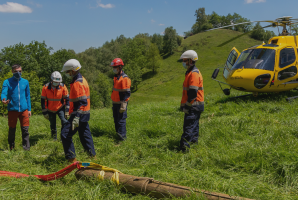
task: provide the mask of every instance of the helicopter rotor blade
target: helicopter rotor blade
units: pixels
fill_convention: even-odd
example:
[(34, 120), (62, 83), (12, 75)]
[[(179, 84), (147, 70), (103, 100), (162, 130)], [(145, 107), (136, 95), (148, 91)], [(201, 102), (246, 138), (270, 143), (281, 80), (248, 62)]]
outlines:
[(239, 38), (256, 30), (264, 28), (272, 27), (272, 25), (267, 25), (269, 26), (260, 27), (260, 28), (249, 31), (235, 37), (217, 46), (217, 47), (221, 47)]
[(204, 31), (209, 31), (219, 29), (230, 27), (236, 26), (239, 25), (251, 23), (258, 22), (265, 22), (272, 23), (276, 23), (276, 21), (269, 20), (265, 21), (267, 20), (263, 21), (256, 21), (244, 22), (236, 24), (225, 26), (220, 27), (206, 30)]

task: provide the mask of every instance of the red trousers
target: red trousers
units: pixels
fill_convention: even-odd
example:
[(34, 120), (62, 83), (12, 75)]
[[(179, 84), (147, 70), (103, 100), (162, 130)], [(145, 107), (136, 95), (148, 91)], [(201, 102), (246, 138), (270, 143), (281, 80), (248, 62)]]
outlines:
[(22, 127), (29, 127), (29, 121), (28, 110), (26, 110), (22, 112), (12, 111), (8, 111), (8, 124), (9, 128), (16, 128), (18, 118), (20, 121), (21, 128)]

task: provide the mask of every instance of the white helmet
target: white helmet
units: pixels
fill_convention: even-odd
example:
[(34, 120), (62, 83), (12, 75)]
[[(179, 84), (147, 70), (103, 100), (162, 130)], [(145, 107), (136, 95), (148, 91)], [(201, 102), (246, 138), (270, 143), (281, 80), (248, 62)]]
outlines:
[(79, 61), (75, 59), (71, 59), (67, 61), (63, 66), (63, 68), (61, 72), (64, 72), (70, 70), (75, 71), (79, 71), (77, 70), (81, 69), (81, 65)]
[(61, 74), (57, 71), (54, 71), (51, 75), (51, 79), (52, 81), (61, 83), (62, 82), (62, 78)]
[(198, 56), (196, 52), (193, 50), (189, 50), (185, 51), (181, 56), (180, 59), (190, 59), (194, 61), (197, 61), (198, 60)]

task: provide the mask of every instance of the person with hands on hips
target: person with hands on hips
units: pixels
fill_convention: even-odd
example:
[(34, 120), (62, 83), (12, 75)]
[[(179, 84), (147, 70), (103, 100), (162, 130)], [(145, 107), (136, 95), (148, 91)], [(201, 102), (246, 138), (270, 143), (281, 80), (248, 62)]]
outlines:
[(80, 140), (85, 150), (91, 157), (95, 157), (96, 153), (95, 152), (93, 140), (88, 122), (90, 118), (90, 92), (88, 83), (84, 77), (80, 74), (81, 65), (79, 61), (75, 59), (70, 59), (65, 63), (61, 72), (65, 72), (68, 77), (72, 79), (72, 81), (70, 84), (70, 91), (69, 95), (70, 107), (69, 111), (70, 117), (68, 121), (62, 130), (61, 134), (61, 138), (65, 154), (65, 158), (70, 162), (76, 162), (76, 157), (74, 145), (72, 140), (72, 136), (78, 131)]
[(56, 118), (57, 114), (61, 121), (61, 132), (66, 122), (67, 124), (67, 120), (66, 120), (69, 116), (69, 97), (68, 90), (65, 84), (62, 83), (62, 78), (61, 74), (57, 71), (56, 71), (51, 74), (51, 82), (48, 83), (43, 86), (41, 97), (41, 104), (43, 116), (48, 120), (50, 121), (51, 134), (53, 139), (57, 140)]
[(112, 61), (111, 65), (113, 68), (113, 72), (115, 73), (113, 85), (113, 90), (111, 96), (111, 97), (113, 104), (112, 111), (113, 109), (113, 116), (115, 125), (115, 129), (119, 137), (120, 142), (121, 141), (126, 139), (126, 126), (127, 110), (128, 100), (129, 102), (131, 91), (130, 93), (131, 82), (130, 78), (125, 74), (123, 70), (122, 71), (124, 64), (121, 58), (116, 58)]
[(181, 137), (180, 144), (180, 150), (184, 152), (189, 148), (190, 148), (190, 144), (194, 144), (198, 143), (199, 131), (199, 121), (201, 113), (204, 111), (204, 99), (203, 78), (201, 73), (198, 69), (195, 64), (198, 59), (198, 56), (196, 52), (192, 50), (188, 50), (181, 55), (180, 59), (183, 59), (183, 67), (187, 70), (185, 74), (185, 79), (183, 83), (183, 93), (180, 108), (185, 113), (184, 118), (183, 133)]
[(22, 145), (24, 150), (30, 150), (29, 133), (29, 119), (31, 116), (31, 108), (30, 89), (28, 80), (21, 77), (22, 73), (22, 67), (16, 63), (12, 68), (13, 77), (6, 79), (3, 83), (1, 95), (1, 99), (2, 103), (7, 105), (8, 113), (8, 127), (9, 125), (8, 141), (10, 150), (13, 150), (15, 147), (15, 136), (17, 121), (19, 118), (21, 127), (22, 135)]

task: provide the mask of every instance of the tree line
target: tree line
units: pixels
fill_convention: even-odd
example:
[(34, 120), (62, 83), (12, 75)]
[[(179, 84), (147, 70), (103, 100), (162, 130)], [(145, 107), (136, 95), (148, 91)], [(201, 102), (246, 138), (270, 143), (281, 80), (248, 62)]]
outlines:
[[(42, 87), (45, 83), (50, 82), (51, 73), (55, 71), (61, 71), (63, 64), (68, 60), (72, 58), (79, 60), (82, 66), (81, 72), (88, 81), (90, 89), (91, 108), (99, 108), (111, 106), (110, 96), (112, 91), (114, 75), (110, 66), (111, 61), (115, 58), (120, 57), (125, 62), (124, 71), (132, 79), (132, 91), (137, 90), (139, 83), (145, 78), (148, 73), (155, 74), (161, 65), (163, 57), (173, 53), (176, 48), (181, 44), (183, 38), (179, 36), (173, 27), (167, 27), (163, 35), (157, 34), (150, 35), (146, 33), (144, 34), (138, 34), (132, 38), (127, 38), (121, 35), (115, 39), (106, 42), (99, 48), (91, 47), (80, 53), (76, 53), (72, 50), (62, 49), (54, 52), (52, 47), (48, 47), (45, 42), (33, 41), (26, 45), (21, 43), (5, 47), (0, 52), (0, 91), (1, 91), (4, 80), (11, 77), (11, 66), (15, 64), (20, 64), (23, 69), (22, 77), (29, 80), (30, 84), (32, 108), (33, 113), (41, 113), (40, 102), (40, 98)], [(0, 113), (4, 115), (7, 111), (6, 106), (2, 104), (0, 107)], [(71, 80), (62, 73), (63, 80), (68, 86)]]
[[(205, 13), (205, 9), (203, 6), (202, 8), (198, 8), (195, 12), (196, 20), (195, 22), (189, 31), (185, 32), (184, 33), (186, 37), (190, 36), (197, 33), (205, 31), (209, 29), (236, 24), (246, 22), (250, 22), (250, 20), (241, 16), (240, 14), (234, 13), (233, 15), (229, 13), (229, 14), (225, 16), (225, 15), (220, 16), (215, 12), (214, 11), (209, 15)], [(235, 26), (224, 28), (245, 33), (251, 32), (250, 36), (255, 39), (264, 41), (268, 41), (270, 38), (275, 36), (275, 35), (274, 31), (264, 30), (260, 24), (260, 22), (259, 22), (254, 26), (250, 23), (243, 24)]]

